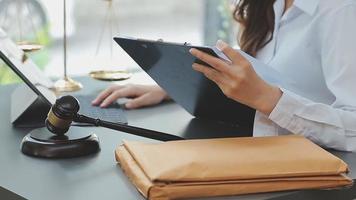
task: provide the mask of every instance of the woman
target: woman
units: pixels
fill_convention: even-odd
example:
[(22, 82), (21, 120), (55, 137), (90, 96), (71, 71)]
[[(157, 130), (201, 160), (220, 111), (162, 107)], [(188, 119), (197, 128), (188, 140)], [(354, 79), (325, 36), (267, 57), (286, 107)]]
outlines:
[[(266, 63), (278, 71), (283, 75), (296, 82), (296, 91), (290, 91), (267, 83), (258, 76), (249, 62), (225, 43), (219, 40), (217, 47), (229, 57), (232, 63), (228, 63), (208, 55), (195, 49), (190, 49), (193, 55), (211, 65), (213, 68), (197, 64), (193, 64), (193, 69), (197, 70), (216, 83), (227, 97), (247, 105), (257, 110), (255, 118), (253, 134), (257, 136), (291, 134), (302, 134), (322, 146), (347, 151), (356, 151), (356, 88), (356, 77), (356, 23), (356, 0), (263, 0), (241, 0), (237, 6), (234, 15), (241, 27), (239, 37), (241, 49), (258, 59)], [(104, 91), (92, 103), (104, 107), (121, 97), (135, 97), (125, 105), (129, 109), (156, 104), (169, 98), (165, 92), (157, 86), (127, 85), (129, 86), (113, 86)]]

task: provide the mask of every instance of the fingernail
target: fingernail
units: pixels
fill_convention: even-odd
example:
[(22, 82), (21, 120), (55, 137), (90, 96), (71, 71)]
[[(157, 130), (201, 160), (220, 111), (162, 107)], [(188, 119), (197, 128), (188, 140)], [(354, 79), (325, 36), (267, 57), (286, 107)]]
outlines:
[(102, 108), (103, 108), (107, 105), (103, 103), (99, 106)]
[(195, 48), (194, 50), (193, 48), (188, 51), (192, 54), (193, 54), (195, 50)]
[(221, 40), (218, 40), (216, 44), (216, 47), (220, 50), (221, 50), (225, 49), (228, 45), (228, 44)]

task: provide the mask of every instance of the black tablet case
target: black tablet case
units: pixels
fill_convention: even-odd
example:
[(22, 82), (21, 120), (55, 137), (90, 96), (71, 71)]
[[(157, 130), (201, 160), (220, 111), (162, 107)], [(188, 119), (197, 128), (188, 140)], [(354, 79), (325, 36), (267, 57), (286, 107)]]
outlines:
[[(203, 63), (188, 53), (192, 46), (186, 44), (164, 43), (166, 42), (134, 39), (122, 38), (114, 38), (115, 40), (141, 68), (165, 90), (169, 95), (173, 99), (195, 117), (233, 123), (239, 126), (247, 127), (252, 131), (255, 113), (255, 110), (226, 97), (217, 85), (208, 79), (200, 73), (193, 70), (192, 65), (194, 62)], [(212, 55), (218, 56), (212, 49), (205, 47), (195, 47)]]

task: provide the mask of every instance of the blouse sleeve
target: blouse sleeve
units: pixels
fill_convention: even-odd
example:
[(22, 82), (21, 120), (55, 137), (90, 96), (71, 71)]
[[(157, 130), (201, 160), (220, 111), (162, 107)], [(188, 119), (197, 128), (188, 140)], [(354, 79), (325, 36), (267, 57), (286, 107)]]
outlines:
[(350, 4), (328, 14), (320, 25), (320, 46), (321, 50), (320, 54), (321, 58), (323, 74), (328, 88), (335, 97), (334, 102), (330, 105), (315, 102), (283, 89), (283, 95), (270, 115), (269, 118), (278, 125), (294, 133), (303, 135), (309, 138), (315, 142), (325, 147), (348, 151), (356, 151), (356, 3), (350, 3)]

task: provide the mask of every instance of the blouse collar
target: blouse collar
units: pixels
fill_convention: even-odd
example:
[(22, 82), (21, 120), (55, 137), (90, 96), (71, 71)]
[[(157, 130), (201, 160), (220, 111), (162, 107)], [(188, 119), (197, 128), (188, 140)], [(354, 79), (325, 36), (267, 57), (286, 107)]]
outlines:
[(318, 7), (319, 3), (320, 0), (294, 0), (294, 1), (293, 5), (298, 8), (302, 11), (306, 13), (311, 16), (314, 14)]

